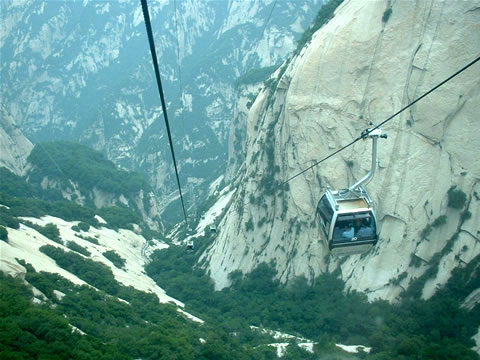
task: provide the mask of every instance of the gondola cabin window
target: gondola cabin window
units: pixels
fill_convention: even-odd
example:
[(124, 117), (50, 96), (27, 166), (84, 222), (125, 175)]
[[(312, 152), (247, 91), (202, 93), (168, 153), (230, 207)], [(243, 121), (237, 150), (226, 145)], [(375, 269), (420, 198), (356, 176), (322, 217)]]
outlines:
[(330, 231), (330, 229), (332, 218), (334, 213), (333, 210), (329, 204), (328, 200), (326, 196), (323, 196), (318, 206), (318, 213), (321, 219), (321, 223), (324, 231), (327, 237)]
[(352, 215), (339, 215), (336, 222), (333, 237), (333, 243), (357, 241), (368, 240), (376, 239), (376, 233), (375, 224), (372, 218), (372, 215), (368, 213), (360, 213)]

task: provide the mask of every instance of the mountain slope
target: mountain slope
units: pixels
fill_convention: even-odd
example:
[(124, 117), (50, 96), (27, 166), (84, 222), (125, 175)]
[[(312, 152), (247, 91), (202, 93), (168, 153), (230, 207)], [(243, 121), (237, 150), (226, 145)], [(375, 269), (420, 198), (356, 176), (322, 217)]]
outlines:
[(380, 241), (376, 248), (366, 255), (335, 258), (327, 256), (315, 218), (315, 211), (323, 186), (342, 188), (352, 184), (368, 171), (371, 159), (369, 142), (360, 142), (283, 186), (279, 183), (356, 138), (371, 122), (378, 123), (478, 56), (480, 3), (476, 0), (452, 3), (423, 1), (391, 3), (387, 1), (366, 2), (351, 0), (340, 5), (334, 18), (314, 34), (311, 42), (296, 56), (282, 66), (258, 96), (249, 113), (246, 145), (247, 153), (234, 200), (220, 226), (221, 231), (214, 245), (204, 253), (207, 268), (219, 289), (230, 284), (228, 274), (237, 269), (247, 273), (263, 262), (274, 262), (279, 276), (283, 281), (303, 274), (311, 279), (323, 272), (339, 269), (349, 288), (366, 292), (370, 299), (380, 298), (392, 301), (415, 279), (426, 273), (423, 296), (428, 299), (448, 279), (453, 268), (469, 262), (479, 255), (480, 213), (479, 162), (475, 152), (479, 147), (478, 124), (475, 120), (480, 97), (479, 75), (480, 67), (476, 65), (432, 94), (384, 127), (390, 138), (379, 142), (379, 168), (373, 180), (367, 187), (375, 202), (380, 228)]
[(81, 285), (88, 283), (87, 279), (68, 269), (63, 268), (41, 251), (43, 245), (52, 245), (69, 253), (104, 264), (111, 269), (114, 278), (127, 286), (154, 293), (163, 301), (177, 301), (167, 297), (142, 270), (148, 259), (149, 254), (156, 248), (169, 247), (161, 239), (160, 233), (151, 230), (147, 224), (155, 221), (150, 216), (155, 210), (141, 195), (148, 195), (150, 190), (145, 181), (139, 174), (130, 173), (118, 168), (99, 153), (80, 145), (66, 142), (40, 143), (31, 152), (25, 176), (19, 177), (0, 167), (0, 224), (5, 234), (0, 245), (1, 249), (0, 266), (3, 271), (16, 276), (25, 274), (26, 270), (18, 261), (23, 260), (33, 265), (35, 269), (59, 274), (76, 284)]
[(0, 157), (0, 166), (7, 168), (12, 172), (18, 175), (22, 175), (25, 169), (28, 155), (33, 148), (33, 144), (27, 139), (17, 125), (12, 117), (8, 115), (3, 105), (0, 108), (1, 115), (0, 116), (0, 153), (2, 154)]
[[(51, 140), (67, 140), (81, 142), (104, 153), (108, 159), (125, 168), (144, 172), (155, 190), (167, 205), (176, 191), (168, 145), (139, 1), (84, 1), (66, 2), (29, 0), (25, 1), (9, 0), (1, 2), (0, 69), (2, 79), (1, 96), (9, 114), (32, 142)], [(248, 0), (210, 1), (189, 0), (179, 2), (167, 1), (149, 3), (169, 115), (183, 182), (194, 187), (223, 171), (227, 152), (228, 129), (232, 118), (235, 79), (251, 69), (278, 64), (295, 48), (295, 40), (308, 24), (321, 4), (321, 0), (288, 2)]]
[[(40, 247), (47, 245), (54, 246), (68, 252), (77, 249), (77, 253), (91, 253), (87, 257), (106, 265), (111, 269), (116, 280), (126, 286), (131, 286), (139, 290), (155, 294), (161, 302), (172, 302), (183, 307), (181, 302), (170, 297), (154, 283), (152, 279), (145, 275), (143, 267), (148, 260), (148, 256), (154, 249), (169, 246), (161, 242), (152, 242), (153, 246), (149, 246), (149, 242), (140, 235), (130, 230), (120, 229), (116, 231), (111, 229), (89, 227), (85, 232), (78, 228), (79, 222), (68, 222), (59, 218), (46, 216), (39, 219), (35, 218), (22, 218), (37, 226), (44, 227), (48, 224), (54, 224), (58, 229), (63, 246), (41, 234), (31, 226), (22, 224), (18, 229), (8, 228), (8, 242), (0, 242), (2, 257), (1, 262), (1, 270), (5, 273), (17, 277), (21, 274), (25, 275), (26, 269), (18, 263), (16, 259), (24, 260), (32, 265), (38, 271), (56, 273), (77, 285), (83, 285), (88, 283), (76, 275), (58, 266), (53, 259), (39, 251)], [(110, 252), (114, 252), (125, 261), (123, 266), (117, 266), (103, 254)], [(80, 248), (76, 247), (71, 243), (78, 244)]]

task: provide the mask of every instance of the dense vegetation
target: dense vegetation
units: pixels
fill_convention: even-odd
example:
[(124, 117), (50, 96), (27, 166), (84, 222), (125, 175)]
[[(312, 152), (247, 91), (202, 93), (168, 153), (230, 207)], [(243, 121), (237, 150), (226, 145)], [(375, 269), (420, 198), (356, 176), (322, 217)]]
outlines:
[(297, 42), (297, 47), (296, 51), (297, 53), (304, 47), (306, 43), (310, 41), (314, 33), (324, 25), (328, 23), (333, 17), (334, 13), (337, 8), (344, 0), (330, 0), (321, 7), (310, 27), (305, 31)]
[[(373, 346), (371, 354), (347, 355), (348, 359), (366, 358), (376, 360), (405, 359), (479, 359), (470, 348), (474, 345), (471, 339), (480, 322), (480, 311), (478, 306), (469, 311), (459, 306), (467, 295), (480, 286), (478, 271), (480, 257), (461, 270), (457, 268), (448, 284), (428, 301), (420, 300), (423, 283), (434, 274), (435, 267), (413, 283), (403, 295), (400, 304), (393, 306), (381, 301), (368, 305), (364, 295), (354, 292), (344, 293), (344, 284), (333, 274), (326, 274), (316, 279), (312, 287), (301, 277), (286, 287), (274, 280), (275, 271), (264, 263), (247, 277), (237, 272), (231, 273), (232, 287), (216, 293), (209, 277), (195, 265), (199, 255), (214, 239), (207, 231), (204, 236), (197, 239), (193, 253), (177, 246), (156, 252), (146, 270), (171, 295), (185, 301), (188, 310), (206, 321), (206, 325), (198, 327), (179, 317), (173, 309), (158, 305), (156, 297), (118, 285), (109, 267), (79, 255), (88, 255), (86, 249), (70, 241), (65, 244), (74, 251), (67, 252), (54, 246), (44, 246), (40, 249), (61, 266), (100, 290), (96, 291), (88, 287), (77, 287), (57, 275), (38, 273), (28, 266), (27, 280), (41, 290), (56, 307), (34, 306), (30, 303), (31, 293), (21, 286), (9, 286), (17, 292), (6, 294), (6, 309), (11, 299), (26, 306), (17, 312), (5, 310), (5, 319), (0, 320), (0, 358), (32, 358), (37, 352), (40, 358), (56, 358), (51, 354), (58, 353), (63, 358), (102, 358), (255, 359), (275, 359), (274, 349), (264, 345), (274, 340), (265, 335), (250, 331), (250, 325), (275, 329), (310, 338), (317, 343), (314, 356), (295, 346), (290, 346), (285, 359), (307, 359), (325, 355), (337, 360), (335, 342)], [(10, 208), (0, 207), (1, 239), (8, 242), (7, 228), (18, 228), (20, 215), (37, 216), (52, 214), (70, 220), (83, 220), (74, 227), (77, 232), (88, 231), (90, 226), (100, 226), (94, 217), (94, 210), (65, 201), (52, 201), (0, 194), (0, 203)], [(453, 189), (449, 192), (449, 207), (456, 209), (464, 209), (465, 199), (461, 190)], [(48, 224), (37, 229), (53, 240), (62, 241), (55, 226)], [(114, 252), (107, 252), (103, 255), (120, 268), (125, 261)], [(43, 324), (41, 328), (22, 317), (36, 313)], [(67, 332), (70, 328), (70, 323), (87, 333), (89, 337)], [(445, 223), (445, 217), (438, 217), (430, 226), (435, 227)], [(128, 212), (118, 223), (136, 221)], [(12, 280), (1, 277), (2, 285)], [(64, 295), (59, 297), (53, 290), (60, 290)], [(206, 344), (200, 343), (199, 338), (208, 339)], [(119, 302), (117, 298), (125, 299), (129, 304)], [(10, 184), (20, 181), (12, 177)]]
[(253, 69), (238, 78), (235, 83), (237, 87), (243, 85), (262, 83), (266, 79), (280, 66), (278, 65), (271, 66), (258, 69)]
[[(45, 191), (39, 184), (33, 183), (28, 183), (25, 178), (20, 177), (13, 174), (4, 168), (0, 168), (0, 173), (2, 180), (0, 183), (0, 204), (3, 205), (0, 209), (0, 225), (14, 228), (18, 228), (18, 222), (17, 217), (40, 217), (49, 215), (63, 219), (67, 221), (79, 221), (75, 231), (88, 231), (89, 226), (98, 227), (103, 226), (115, 229), (124, 228), (131, 229), (133, 224), (139, 224), (145, 237), (149, 239), (158, 234), (150, 229), (146, 225), (136, 209), (127, 208), (126, 206), (117, 206), (105, 207), (98, 209), (92, 207), (80, 205), (74, 202), (63, 199), (59, 191), (51, 189)], [(100, 224), (96, 217), (97, 214), (107, 222), (107, 224)]]
[(62, 313), (45, 305), (37, 306), (32, 305), (31, 301), (33, 294), (20, 280), (7, 277), (0, 272), (0, 359), (82, 359), (129, 359), (119, 349), (92, 336), (83, 336), (73, 331), (68, 320), (64, 318)]
[(448, 191), (447, 195), (448, 197), (448, 206), (455, 209), (462, 209), (464, 206), (467, 200), (467, 196), (466, 195), (461, 189), (457, 189), (456, 186), (452, 186)]
[(4, 167), (0, 167), (0, 192), (10, 195), (14, 197), (31, 198), (35, 197), (40, 198), (48, 197), (57, 200), (61, 199), (61, 195), (56, 192), (51, 192), (49, 193), (37, 186), (29, 184), (20, 177), (14, 174)]
[(29, 221), (21, 220), (21, 222), (25, 224), (29, 227), (34, 229), (49, 239), (53, 241), (63, 245), (63, 241), (60, 236), (60, 232), (58, 228), (55, 224), (51, 223), (49, 223), (43, 226), (35, 224)]
[[(352, 292), (344, 293), (344, 283), (334, 274), (326, 274), (316, 279), (312, 287), (302, 277), (284, 286), (274, 279), (275, 270), (264, 263), (246, 277), (238, 272), (231, 273), (232, 287), (218, 292), (213, 291), (213, 282), (195, 265), (199, 255), (213, 240), (208, 232), (196, 241), (196, 251), (186, 252), (184, 248), (172, 246), (168, 249), (156, 252), (146, 270), (169, 294), (187, 303), (186, 310), (206, 320), (206, 324), (199, 327), (180, 317), (171, 307), (158, 305), (156, 297), (118, 284), (109, 268), (73, 252), (67, 252), (52, 246), (45, 246), (40, 249), (56, 261), (58, 265), (98, 288), (100, 292), (88, 287), (78, 287), (57, 275), (36, 272), (31, 265), (22, 263), (28, 269), (26, 280), (43, 292), (55, 308), (30, 304), (31, 293), (21, 285), (12, 286), (9, 282), (14, 280), (2, 277), (1, 282), (15, 291), (0, 295), (1, 309), (10, 308), (9, 301), (27, 305), (22, 311), (5, 310), (0, 323), (0, 355), (1, 359), (30, 358), (36, 353), (46, 358), (57, 351), (61, 358), (89, 358), (232, 359), (275, 359), (274, 349), (264, 345), (275, 340), (250, 330), (250, 325), (280, 330), (316, 341), (314, 355), (291, 345), (284, 359), (315, 359), (319, 356), (327, 356), (331, 359), (354, 359), (365, 358), (377, 360), (438, 359), (478, 359), (478, 355), (469, 349), (473, 346), (471, 337), (477, 330), (480, 319), (480, 310), (478, 306), (469, 311), (460, 306), (467, 295), (480, 286), (479, 272), (480, 256), (464, 268), (455, 270), (448, 284), (428, 301), (420, 300), (421, 290), (428, 276), (417, 279), (403, 295), (399, 305), (391, 305), (380, 300), (370, 305), (363, 294)], [(373, 346), (372, 353), (345, 356), (333, 345), (337, 342)], [(22, 318), (37, 314), (42, 323), (41, 329)], [(69, 323), (89, 335), (85, 338), (71, 332)], [(20, 339), (28, 339), (28, 344), (24, 345)], [(206, 344), (201, 343), (200, 338), (207, 340)], [(117, 301), (117, 297), (129, 302)]]
[[(55, 274), (35, 272), (31, 265), (26, 264), (28, 271), (26, 280), (44, 293), (48, 298), (44, 305), (32, 305), (32, 293), (21, 281), (6, 277), (0, 272), (0, 358), (5, 359), (180, 359), (272, 359), (262, 355), (274, 353), (241, 346), (237, 340), (220, 329), (214, 329), (207, 325), (200, 326), (180, 316), (172, 305), (159, 305), (156, 296), (137, 291), (131, 288), (122, 288), (121, 295), (128, 303), (86, 286), (76, 286)], [(87, 335), (81, 335), (76, 331), (71, 332), (73, 326)]]
[(45, 215), (49, 215), (61, 218), (67, 221), (72, 221), (76, 220), (85, 222), (93, 226), (98, 226), (99, 224), (95, 217), (95, 210), (90, 208), (79, 205), (73, 202), (63, 200), (51, 201), (33, 198), (15, 197), (9, 195), (9, 194), (0, 192), (0, 204), (8, 207), (10, 209), (0, 208), (0, 212), (10, 217), (26, 216), (27, 217), (41, 217)]
[[(47, 214), (67, 220), (77, 220), (96, 227), (100, 225), (94, 215), (97, 214), (104, 218), (112, 229), (131, 228), (130, 223), (140, 224), (145, 231), (147, 230), (136, 202), (140, 191), (150, 192), (151, 188), (142, 175), (120, 169), (111, 162), (105, 159), (102, 154), (87, 147), (79, 144), (67, 142), (50, 142), (36, 145), (28, 159), (32, 167), (24, 178), (11, 173), (7, 168), (0, 168), (0, 203), (11, 208), (10, 215), (39, 217)], [(116, 201), (118, 205), (96, 209), (93, 192), (94, 189), (102, 190), (112, 196), (124, 196), (128, 202), (128, 207)], [(82, 197), (82, 206), (75, 202), (77, 194), (71, 195), (73, 201), (66, 201), (63, 197), (62, 191), (70, 192), (74, 190), (79, 191)], [(151, 205), (147, 196), (143, 202), (144, 209), (148, 211)], [(49, 186), (45, 186), (45, 178), (50, 181)]]
[(7, 242), (8, 242), (8, 233), (7, 229), (3, 226), (0, 226), (0, 240)]
[(103, 264), (81, 256), (74, 252), (66, 252), (59, 248), (49, 245), (45, 245), (39, 248), (44, 253), (53, 259), (54, 259), (58, 266), (72, 273), (89, 284), (111, 295), (118, 295), (120, 287), (115, 280), (112, 272), (109, 267)]
[(474, 344), (471, 338), (477, 331), (480, 320), (480, 306), (476, 307), (469, 312), (460, 306), (464, 298), (472, 291), (480, 286), (478, 272), (480, 257), (471, 262), (466, 268), (455, 270), (447, 286), (427, 301), (420, 299), (419, 289), (427, 278), (419, 278), (402, 297), (400, 304), (394, 306), (380, 300), (369, 304), (363, 294), (352, 292), (344, 293), (344, 283), (334, 274), (325, 274), (316, 279), (312, 287), (301, 277), (285, 287), (274, 279), (275, 269), (263, 264), (246, 277), (237, 272), (231, 274), (232, 286), (216, 293), (210, 278), (194, 266), (196, 255), (174, 247), (155, 253), (147, 271), (169, 294), (186, 302), (188, 309), (204, 318), (221, 320), (225, 327), (247, 339), (251, 335), (245, 330), (250, 325), (263, 326), (305, 336), (319, 343), (316, 353), (330, 352), (332, 342), (373, 346), (372, 353), (365, 358), (378, 360), (437, 359), (479, 359), (478, 355), (470, 349)]
[(111, 250), (104, 252), (102, 255), (113, 263), (113, 265), (120, 269), (123, 268), (126, 262), (126, 260), (119, 255), (114, 251), (112, 250)]
[(100, 224), (95, 216), (97, 214), (103, 218), (108, 224), (101, 224), (103, 226), (115, 229), (124, 228), (131, 228), (131, 223), (140, 224), (147, 231), (146, 227), (143, 223), (142, 219), (134, 212), (128, 208), (124, 207), (107, 207), (99, 209), (93, 209), (89, 207), (79, 205), (73, 202), (64, 200), (52, 201), (38, 199), (13, 197), (7, 194), (0, 192), (0, 204), (8, 207), (8, 209), (0, 207), (0, 224), (5, 220), (21, 216), (34, 217), (38, 218), (47, 215), (61, 218), (67, 221), (79, 221), (89, 226), (99, 227)]
[(90, 256), (91, 254), (87, 249), (73, 241), (68, 241), (67, 243), (67, 247), (72, 250), (85, 256)]
[(145, 180), (140, 174), (119, 169), (110, 161), (105, 159), (101, 153), (93, 150), (86, 146), (70, 142), (57, 141), (44, 143), (35, 146), (27, 160), (34, 166), (32, 170), (29, 174), (30, 181), (34, 183), (40, 183), (46, 176), (68, 186), (70, 181), (77, 183), (84, 190), (89, 191), (95, 187), (101, 190), (118, 195), (122, 194), (127, 195), (137, 193), (141, 190), (149, 191), (150, 187)]

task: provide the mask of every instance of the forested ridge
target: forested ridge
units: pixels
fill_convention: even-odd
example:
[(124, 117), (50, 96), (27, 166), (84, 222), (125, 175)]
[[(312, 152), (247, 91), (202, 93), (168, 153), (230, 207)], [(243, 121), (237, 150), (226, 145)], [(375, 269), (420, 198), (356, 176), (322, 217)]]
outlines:
[[(123, 170), (106, 160), (102, 154), (82, 145), (66, 142), (37, 143), (28, 160), (32, 167), (23, 178), (0, 167), (0, 241), (9, 243), (9, 232), (24, 224), (57, 244), (40, 246), (40, 251), (62, 268), (90, 285), (78, 286), (57, 274), (38, 271), (28, 261), (16, 259), (26, 269), (25, 280), (0, 274), (0, 359), (278, 359), (272, 343), (290, 342), (283, 359), (351, 360), (356, 359), (389, 360), (424, 360), (479, 359), (472, 337), (479, 332), (480, 306), (465, 306), (464, 300), (480, 286), (480, 256), (453, 271), (447, 283), (427, 300), (422, 299), (422, 289), (438, 273), (440, 255), (451, 248), (460, 230), (448, 241), (448, 246), (429, 261), (431, 265), (424, 275), (412, 280), (394, 304), (379, 300), (368, 302), (365, 294), (347, 289), (338, 271), (317, 276), (310, 282), (301, 277), (282, 283), (278, 280), (274, 263), (261, 263), (248, 275), (236, 270), (230, 273), (231, 286), (217, 292), (200, 256), (214, 241), (215, 235), (207, 231), (195, 240), (194, 251), (170, 243), (170, 248), (155, 251), (145, 269), (146, 273), (171, 296), (185, 303), (185, 310), (203, 320), (204, 324), (196, 323), (180, 313), (174, 304), (160, 304), (156, 295), (127, 287), (116, 281), (113, 270), (125, 268), (125, 259), (112, 249), (101, 253), (115, 268), (95, 260), (87, 249), (69, 239), (63, 239), (55, 224), (37, 225), (23, 218), (50, 215), (74, 222), (72, 229), (89, 242), (98, 245), (98, 239), (83, 234), (90, 228), (133, 229), (136, 224), (147, 241), (153, 238), (168, 242), (163, 233), (151, 230), (142, 220), (139, 208), (120, 205), (96, 208), (91, 200), (82, 205), (75, 194), (70, 201), (63, 199), (62, 189), (75, 187), (83, 194), (99, 190), (127, 197), (152, 190), (141, 175)], [(280, 170), (275, 161), (275, 140), (271, 126), (264, 154), (269, 168), (259, 185), (260, 195), (249, 199), (250, 203), (261, 203), (273, 188), (274, 173)], [(298, 40), (297, 55), (317, 30), (329, 21), (342, 0), (331, 0), (320, 11), (311, 27)], [(460, 210), (462, 222), (473, 215), (464, 207), (467, 197), (463, 191), (452, 186), (445, 197), (449, 208)], [(280, 65), (250, 71), (237, 79), (237, 86), (253, 84), (263, 80), (280, 67), (280, 72), (287, 68)], [(447, 215), (440, 215), (418, 233), (425, 240), (431, 232), (447, 222)], [(372, 351), (349, 354), (339, 349), (336, 344), (368, 346)], [(199, 207), (199, 215), (209, 209), (218, 199), (214, 195)], [(296, 337), (277, 339), (264, 329), (284, 332)], [(251, 233), (261, 226), (250, 218), (243, 226)], [(178, 203), (171, 203), (165, 215), (176, 219)], [(312, 353), (296, 345), (305, 340), (314, 342)], [(386, 24), (393, 11), (390, 6), (379, 20)], [(278, 80), (271, 79), (264, 82), (272, 91), (278, 86)], [(408, 275), (405, 271), (391, 282), (399, 285)], [(202, 151), (205, 156), (214, 156), (217, 152), (213, 148)], [(186, 228), (177, 232), (180, 242), (186, 235)], [(411, 264), (422, 261), (412, 253)], [(106, 224), (100, 223), (96, 215), (104, 219)], [(228, 32), (223, 40), (230, 41)], [(196, 166), (188, 163), (184, 169)], [(138, 146), (151, 145), (145, 141)]]
[[(10, 229), (20, 230), (21, 224), (34, 229), (49, 239), (69, 249), (48, 245), (41, 246), (40, 251), (55, 261), (58, 266), (70, 272), (92, 286), (78, 286), (56, 274), (36, 271), (32, 265), (21, 259), (16, 260), (27, 269), (26, 283), (1, 274), (0, 311), (0, 359), (24, 359), (37, 358), (60, 359), (233, 359), (263, 359), (275, 357), (275, 350), (258, 341), (254, 345), (264, 345), (259, 348), (241, 341), (224, 330), (219, 322), (200, 325), (180, 314), (174, 305), (159, 303), (157, 296), (123, 286), (116, 281), (110, 268), (102, 263), (90, 259), (88, 250), (69, 239), (63, 239), (55, 224), (37, 225), (23, 217), (39, 218), (46, 215), (55, 216), (67, 221), (75, 221), (72, 230), (77, 231), (77, 235), (94, 244), (98, 244), (98, 239), (81, 234), (91, 227), (130, 228), (132, 224), (140, 224), (144, 239), (163, 238), (161, 234), (148, 228), (131, 209), (124, 207), (93, 208), (62, 199), (61, 194), (55, 189), (44, 190), (38, 182), (27, 182), (27, 177), (19, 177), (2, 168), (2, 180), (0, 190), (0, 239), (8, 244)], [(111, 249), (101, 254), (116, 267), (122, 268), (126, 261)], [(43, 292), (34, 298), (30, 285)], [(94, 215), (99, 215), (108, 223), (100, 223)], [(126, 173), (118, 171), (119, 182)], [(256, 340), (272, 337), (257, 335)]]
[[(246, 349), (237, 341), (218, 329), (207, 326), (196, 325), (192, 322), (181, 317), (172, 305), (159, 305), (156, 296), (144, 293), (128, 288), (122, 290), (123, 301), (87, 286), (75, 286), (68, 281), (55, 274), (37, 273), (31, 268), (26, 279), (49, 297), (40, 305), (31, 304), (32, 293), (20, 280), (10, 278), (0, 274), (0, 312), (2, 316), (0, 323), (0, 358), (5, 359), (29, 359), (33, 358), (64, 359), (134, 359), (138, 358), (149, 359), (262, 359), (249, 354), (250, 350)], [(56, 298), (59, 290), (62, 299)]]
[[(284, 359), (316, 359), (320, 355), (330, 355), (332, 359), (340, 359), (339, 350), (334, 347), (335, 342), (373, 346), (370, 354), (347, 355), (351, 359), (478, 359), (478, 355), (469, 348), (474, 345), (470, 337), (475, 331), (480, 318), (478, 306), (469, 312), (460, 306), (462, 297), (472, 288), (478, 285), (478, 278), (470, 273), (480, 261), (472, 262), (469, 267), (456, 271), (448, 285), (428, 301), (420, 300), (411, 292), (407, 291), (398, 305), (391, 305), (383, 301), (368, 304), (364, 296), (358, 293), (343, 294), (344, 284), (333, 274), (327, 274), (317, 279), (312, 287), (302, 278), (284, 287), (273, 279), (274, 270), (265, 264), (244, 278), (238, 273), (232, 275), (233, 287), (214, 293), (212, 283), (199, 269), (192, 272), (191, 261), (194, 255), (185, 256), (185, 249), (175, 247), (157, 253), (147, 270), (172, 294), (186, 301), (187, 310), (207, 320), (205, 325), (196, 325), (178, 315), (172, 305), (159, 305), (155, 296), (120, 286), (106, 273), (93, 269), (89, 270), (89, 261), (60, 252), (53, 256), (65, 269), (76, 267), (75, 273), (82, 278), (96, 277), (100, 280), (93, 283), (102, 290), (98, 291), (86, 286), (76, 286), (56, 274), (37, 272), (31, 265), (23, 263), (28, 269), (26, 280), (48, 297), (42, 305), (32, 305), (33, 294), (21, 281), (1, 275), (1, 298), (0, 357), (7, 359), (18, 359), (36, 357), (85, 359), (94, 357), (101, 358), (220, 359), (276, 359), (273, 349), (262, 345), (273, 341), (270, 337), (251, 331), (250, 325), (262, 326), (309, 338), (316, 342), (314, 355), (296, 347), (290, 347)], [(72, 331), (71, 325), (85, 332), (86, 337)], [(82, 270), (91, 275), (82, 276)], [(200, 340), (206, 340), (207, 347)]]
[(28, 158), (29, 163), (33, 165), (33, 169), (28, 174), (29, 182), (39, 183), (46, 177), (57, 180), (67, 186), (71, 180), (76, 183), (86, 191), (90, 191), (95, 187), (101, 190), (119, 195), (121, 194), (126, 195), (135, 194), (141, 190), (150, 191), (151, 189), (144, 177), (138, 173), (125, 171), (119, 168), (110, 161), (105, 159), (101, 153), (83, 145), (71, 142), (59, 141), (41, 143), (35, 146)]
[(336, 273), (320, 275), (311, 285), (302, 277), (283, 285), (275, 278), (276, 272), (272, 266), (261, 264), (253, 272), (244, 276), (238, 272), (231, 273), (232, 286), (215, 293), (211, 279), (195, 266), (195, 255), (178, 248), (172, 247), (167, 250), (157, 251), (147, 267), (148, 274), (152, 277), (170, 294), (185, 302), (189, 311), (204, 318), (222, 319), (226, 326), (248, 338), (248, 326), (252, 325), (276, 329), (306, 337), (317, 342), (316, 354), (330, 354), (334, 343), (356, 345), (360, 344), (372, 347), (371, 353), (357, 356), (375, 360), (440, 359), (476, 359), (480, 358), (471, 348), (476, 345), (471, 337), (476, 334), (480, 320), (480, 309), (477, 305), (469, 311), (462, 307), (462, 302), (472, 291), (480, 286), (478, 271), (480, 256), (463, 268), (455, 270), (447, 285), (428, 300), (421, 300), (421, 291), (429, 274), (417, 279), (408, 290), (403, 292), (398, 304), (390, 304), (385, 301), (368, 302), (365, 295), (354, 291), (345, 292), (345, 285)]
[[(131, 229), (133, 224), (140, 225), (143, 235), (150, 240), (156, 232), (151, 230), (144, 222), (141, 213), (134, 203), (130, 202), (130, 208), (120, 202), (113, 206), (105, 206), (98, 209), (91, 200), (87, 199), (84, 204), (68, 200), (63, 197), (62, 190), (72, 182), (77, 182), (84, 193), (90, 193), (95, 186), (110, 193), (134, 198), (140, 190), (149, 191), (150, 188), (142, 175), (117, 168), (112, 162), (104, 159), (103, 155), (82, 145), (65, 142), (53, 142), (36, 145), (29, 158), (33, 166), (30, 172), (22, 177), (14, 174), (4, 167), (0, 168), (0, 203), (5, 206), (0, 207), (0, 225), (6, 225), (6, 217), (40, 217), (46, 215), (58, 217), (68, 221), (80, 221), (97, 228), (100, 224), (96, 216), (97, 214), (107, 222), (101, 225), (114, 229), (124, 228)], [(57, 187), (45, 187), (41, 185), (44, 178), (58, 181), (63, 186)], [(143, 204), (148, 207), (148, 201)]]
[[(303, 277), (282, 284), (277, 280), (273, 264), (260, 264), (252, 273), (245, 275), (237, 271), (230, 274), (232, 286), (216, 293), (211, 279), (202, 269), (200, 254), (212, 243), (215, 235), (208, 231), (196, 240), (195, 251), (186, 251), (184, 247), (171, 245), (167, 250), (156, 250), (145, 270), (171, 296), (185, 302), (186, 310), (205, 321), (205, 325), (198, 325), (178, 314), (173, 305), (160, 305), (155, 295), (125, 287), (116, 281), (110, 268), (89, 258), (90, 253), (80, 245), (62, 238), (54, 224), (39, 226), (27, 221), (21, 217), (57, 216), (69, 221), (80, 221), (73, 228), (80, 233), (92, 227), (107, 226), (114, 229), (139, 223), (139, 217), (131, 209), (118, 207), (95, 209), (64, 200), (52, 189), (47, 191), (35, 182), (31, 183), (2, 169), (0, 191), (0, 238), (8, 243), (8, 229), (18, 229), (21, 223), (33, 228), (57, 243), (65, 245), (69, 251), (48, 244), (39, 249), (60, 266), (98, 289), (75, 285), (56, 274), (37, 272), (28, 262), (17, 260), (27, 268), (26, 281), (47, 296), (41, 304), (32, 304), (33, 294), (27, 285), (18, 280), (1, 275), (0, 357), (7, 359), (37, 358), (108, 359), (276, 359), (276, 349), (266, 344), (279, 342), (270, 335), (251, 328), (277, 330), (298, 336), (284, 341), (296, 344), (302, 337), (314, 342), (313, 354), (297, 346), (288, 346), (284, 359), (317, 359), (319, 355), (331, 359), (354, 359), (365, 358), (377, 360), (478, 359), (478, 354), (471, 350), (480, 319), (480, 309), (475, 305), (470, 311), (461, 305), (464, 299), (480, 285), (478, 274), (479, 256), (464, 267), (455, 270), (446, 286), (428, 300), (421, 300), (422, 288), (436, 267), (413, 282), (395, 305), (382, 301), (368, 302), (364, 294), (346, 290), (337, 273), (320, 275), (310, 285)], [(348, 354), (335, 347), (335, 343), (373, 347), (370, 353)], [(105, 251), (102, 255), (119, 269), (126, 263), (115, 251)], [(163, 238), (162, 234), (152, 231), (145, 224), (141, 224), (145, 238)], [(108, 224), (99, 224), (96, 213), (106, 219)], [(448, 202), (462, 194), (452, 190)], [(71, 331), (73, 325), (86, 335)], [(95, 245), (96, 238), (85, 237)]]

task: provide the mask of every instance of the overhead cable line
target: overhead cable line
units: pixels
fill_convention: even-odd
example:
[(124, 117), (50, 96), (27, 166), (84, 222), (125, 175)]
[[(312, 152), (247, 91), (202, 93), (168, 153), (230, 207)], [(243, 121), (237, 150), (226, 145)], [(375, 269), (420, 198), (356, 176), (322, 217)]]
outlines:
[(177, 9), (177, 4), (176, 0), (174, 0), (174, 13), (175, 31), (176, 35), (177, 51), (177, 59), (178, 65), (180, 62), (180, 54), (179, 43), (178, 32), (178, 28)]
[(253, 53), (254, 54), (256, 53), (258, 46), (260, 42), (264, 35), (264, 33), (273, 13), (275, 7), (277, 2), (277, 0), (275, 0), (273, 4), (269, 15), (262, 30), (261, 35), (257, 43), (256, 44), (255, 49)]
[(416, 99), (374, 127), (363, 132), (360, 136), (341, 148), (335, 151), (327, 156), (316, 162), (312, 165), (296, 174), (280, 184), (281, 185), (285, 184), (309, 170), (351, 146), (360, 140), (366, 138), (370, 133), (379, 128), (416, 103), (448, 82), (473, 65), (480, 60), (480, 55), (478, 57), (448, 77)]
[(184, 88), (182, 78), (181, 67), (180, 50), (179, 31), (178, 27), (177, 8), (177, 2), (178, 1), (174, 0), (174, 15), (175, 29), (175, 33), (177, 48), (177, 63), (179, 83), (179, 95), (180, 101), (179, 106), (181, 110), (181, 126), (183, 131), (183, 135), (186, 141), (188, 141), (187, 134), (185, 128), (185, 114), (184, 116), (185, 107), (183, 97)]
[(182, 121), (181, 122), (184, 135), (186, 135), (186, 133), (184, 123), (184, 113), (183, 92), (183, 84), (181, 72), (180, 47), (178, 32), (177, 6), (177, 4), (176, 0), (174, 0), (174, 10), (175, 14), (174, 15), (175, 29), (177, 48), (177, 59), (178, 75), (179, 79), (180, 97), (180, 104), (182, 109), (181, 113), (182, 117)]
[(171, 133), (168, 119), (165, 99), (163, 90), (155, 47), (149, 13), (148, 8), (147, 0), (141, 0), (141, 3), (147, 32), (153, 64), (155, 72), (156, 80), (161, 101), (163, 113), (169, 141), (171, 153), (174, 165), (176, 178), (180, 196), (186, 226), (188, 227), (188, 222), (180, 183), (178, 170), (175, 155)]

